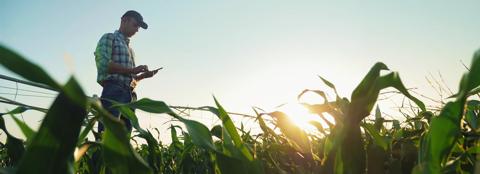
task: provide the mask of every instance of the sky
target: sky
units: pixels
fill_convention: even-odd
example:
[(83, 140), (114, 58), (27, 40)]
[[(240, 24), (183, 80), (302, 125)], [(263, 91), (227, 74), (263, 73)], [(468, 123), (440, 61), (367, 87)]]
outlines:
[[(398, 71), (405, 85), (427, 96), (438, 97), (425, 78), (432, 75), (439, 78), (439, 73), (448, 87), (455, 91), (461, 76), (466, 70), (462, 62), (468, 66), (474, 53), (480, 46), (480, 24), (478, 20), (480, 2), (476, 1), (382, 1), (378, 0), (356, 1), (196, 1), (89, 1), (76, 2), (58, 1), (0, 1), (0, 44), (9, 47), (42, 67), (59, 82), (64, 83), (72, 75), (79, 81), (87, 95), (101, 94), (101, 88), (96, 82), (96, 70), (93, 52), (99, 39), (104, 33), (113, 32), (118, 29), (121, 15), (128, 10), (135, 10), (141, 13), (149, 27), (133, 36), (130, 43), (136, 54), (136, 64), (147, 64), (150, 68), (165, 67), (154, 78), (141, 81), (137, 89), (140, 98), (146, 97), (163, 101), (171, 105), (194, 106), (214, 105), (214, 95), (228, 111), (253, 114), (251, 107), (255, 106), (269, 110), (281, 104), (296, 102), (296, 96), (304, 89), (328, 89), (317, 76), (320, 75), (335, 84), (342, 96), (349, 97), (351, 92), (376, 62), (384, 62), (392, 71)], [(150, 114), (140, 113), (140, 122), (150, 128), (165, 122)], [(48, 107), (50, 99), (19, 97), (15, 99), (34, 105)], [(25, 114), (26, 122), (38, 125), (39, 113)], [(0, 74), (18, 77), (1, 66)], [(0, 109), (6, 110), (13, 107), (0, 104)], [(321, 97), (311, 96), (309, 102)], [(4, 81), (4, 86), (15, 86)]]

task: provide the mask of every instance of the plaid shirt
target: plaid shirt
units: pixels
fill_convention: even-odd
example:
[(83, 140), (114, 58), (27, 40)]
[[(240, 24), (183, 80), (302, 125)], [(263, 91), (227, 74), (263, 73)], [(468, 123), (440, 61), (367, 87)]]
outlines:
[(129, 39), (124, 36), (121, 32), (117, 30), (113, 33), (107, 33), (102, 36), (98, 43), (94, 54), (96, 62), (97, 70), (97, 81), (101, 86), (103, 81), (107, 80), (111, 80), (127, 85), (125, 86), (135, 87), (135, 80), (132, 75), (120, 74), (115, 73), (111, 74), (108, 73), (108, 63), (112, 62), (116, 63), (126, 68), (135, 68), (135, 63), (134, 58), (135, 56), (133, 50), (129, 46)]

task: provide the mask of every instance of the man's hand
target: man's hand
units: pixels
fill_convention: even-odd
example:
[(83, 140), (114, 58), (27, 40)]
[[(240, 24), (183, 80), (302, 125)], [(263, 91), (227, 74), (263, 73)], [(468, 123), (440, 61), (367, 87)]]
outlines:
[(146, 65), (141, 65), (139, 66), (138, 66), (132, 69), (132, 74), (136, 74), (144, 72), (148, 72), (148, 66)]
[(154, 76), (160, 69), (156, 69), (158, 70), (149, 71), (142, 73), (137, 76), (133, 77), (135, 78), (135, 80), (139, 81), (145, 78), (150, 78)]
[(153, 71), (148, 71), (142, 74), (144, 77), (145, 78), (149, 78), (154, 76), (158, 71), (158, 69)]

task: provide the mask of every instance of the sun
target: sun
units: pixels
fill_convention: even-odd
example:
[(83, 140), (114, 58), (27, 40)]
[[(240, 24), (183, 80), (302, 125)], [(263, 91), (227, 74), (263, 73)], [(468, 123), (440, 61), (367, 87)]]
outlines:
[[(288, 103), (278, 108), (278, 110), (283, 112), (287, 115), (289, 116), (293, 123), (304, 130), (309, 133), (313, 133), (318, 132), (317, 128), (308, 122), (312, 121), (316, 121), (319, 122), (322, 126), (324, 128), (328, 128), (328, 124), (321, 118), (317, 114), (313, 114), (309, 112), (307, 108), (298, 103)], [(334, 123), (333, 119), (329, 116), (325, 116), (327, 120), (333, 123)]]

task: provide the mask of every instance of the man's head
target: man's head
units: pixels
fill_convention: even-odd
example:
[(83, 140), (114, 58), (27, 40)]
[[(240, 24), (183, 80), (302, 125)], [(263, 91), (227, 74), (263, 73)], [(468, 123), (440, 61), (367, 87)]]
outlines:
[(120, 30), (126, 37), (130, 37), (134, 35), (137, 31), (138, 33), (138, 28), (141, 27), (144, 29), (148, 29), (148, 25), (143, 21), (143, 18), (138, 12), (131, 10), (129, 11), (128, 11), (122, 16), (121, 21)]

